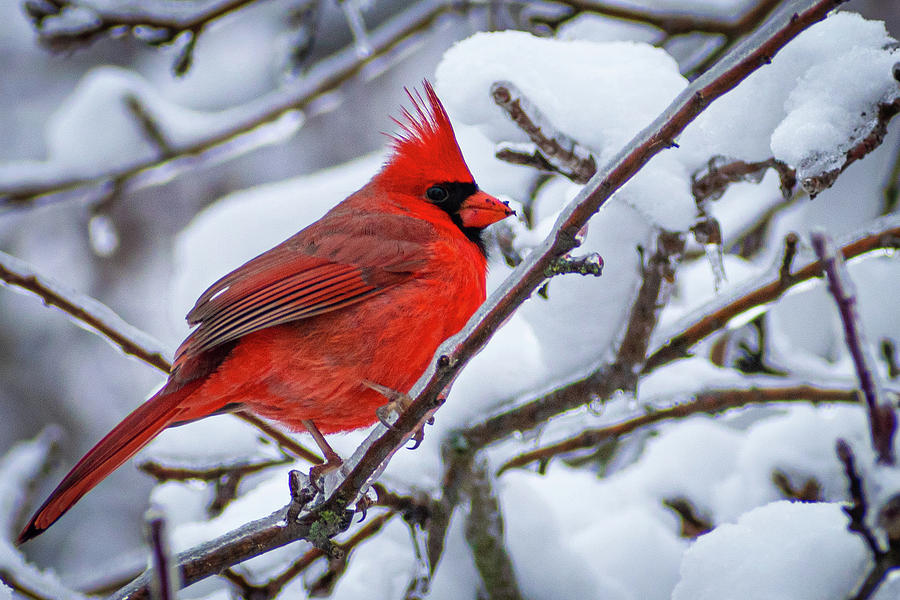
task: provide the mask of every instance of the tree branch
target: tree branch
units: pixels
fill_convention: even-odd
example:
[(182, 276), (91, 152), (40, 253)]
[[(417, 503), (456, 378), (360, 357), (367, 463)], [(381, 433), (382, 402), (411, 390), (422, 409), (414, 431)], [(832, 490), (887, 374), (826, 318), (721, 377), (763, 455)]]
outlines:
[[(586, 184), (597, 171), (596, 162), (590, 151), (565, 134), (555, 129), (550, 122), (536, 106), (511, 82), (495, 82), (491, 87), (491, 94), (497, 105), (504, 109), (517, 126), (524, 131), (537, 147), (537, 151), (531, 157), (530, 167), (545, 165), (567, 177), (575, 183)], [(523, 153), (511, 153), (507, 152), (498, 152), (496, 157), (518, 164), (528, 164)]]
[(885, 399), (872, 352), (866, 341), (856, 305), (856, 298), (853, 284), (843, 260), (834, 250), (831, 240), (822, 232), (816, 231), (811, 236), (811, 242), (819, 261), (823, 266), (828, 284), (828, 289), (835, 301), (843, 325), (845, 342), (852, 358), (868, 413), (871, 437), (879, 462), (890, 465), (894, 464), (893, 440), (897, 424), (894, 409)]
[[(742, 287), (743, 291), (724, 299), (716, 299), (697, 310), (687, 319), (688, 325), (679, 327), (680, 332), (671, 337), (664, 345), (652, 353), (644, 365), (643, 372), (647, 373), (662, 365), (689, 355), (690, 347), (726, 325), (733, 318), (753, 308), (767, 304), (779, 298), (787, 289), (808, 280), (822, 275), (822, 267), (819, 261), (810, 262), (792, 273), (789, 278), (784, 278), (781, 267), (784, 261), (779, 261), (778, 265), (760, 278)], [(846, 260), (883, 248), (900, 248), (900, 216), (893, 215), (881, 219), (863, 231), (854, 233), (841, 248), (842, 257)]]
[(714, 414), (754, 404), (800, 401), (816, 404), (827, 402), (840, 402), (851, 403), (858, 402), (858, 392), (854, 390), (826, 389), (808, 385), (799, 385), (786, 387), (756, 387), (745, 389), (708, 390), (697, 393), (693, 401), (661, 409), (651, 408), (646, 414), (600, 428), (587, 430), (572, 438), (536, 449), (519, 455), (503, 464), (498, 471), (498, 475), (510, 469), (522, 467), (535, 462), (543, 464), (557, 456), (579, 450), (594, 447), (604, 442), (622, 437), (644, 427), (668, 420), (685, 418), (700, 413)]
[(134, 356), (168, 374), (170, 367), (168, 352), (161, 343), (126, 322), (105, 305), (90, 297), (68, 289), (49, 278), (40, 275), (27, 263), (0, 251), (0, 280), (11, 286), (15, 286), (38, 296), (47, 305), (55, 306), (73, 318), (77, 324), (88, 327), (118, 347), (127, 354)]
[[(127, 28), (133, 31), (137, 28), (150, 28), (155, 30), (149, 40), (156, 44), (170, 43), (181, 33), (187, 31), (198, 33), (210, 23), (257, 0), (195, 0), (188, 4), (179, 1), (165, 0), (144, 0), (138, 3), (128, 2), (119, 4), (86, 0), (27, 0), (24, 4), (24, 9), (38, 33), (38, 41), (54, 51), (70, 50), (75, 47), (89, 44), (117, 29)], [(66, 19), (69, 14), (74, 15), (77, 10), (80, 16), (66, 26)]]
[(471, 551), (484, 588), (484, 597), (489, 600), (520, 600), (522, 596), (517, 584), (512, 563), (507, 551), (503, 536), (504, 526), (499, 502), (492, 489), (490, 479), (484, 463), (472, 463), (471, 476), (466, 487), (466, 494), (469, 499), (469, 509), (465, 524), (465, 536)]

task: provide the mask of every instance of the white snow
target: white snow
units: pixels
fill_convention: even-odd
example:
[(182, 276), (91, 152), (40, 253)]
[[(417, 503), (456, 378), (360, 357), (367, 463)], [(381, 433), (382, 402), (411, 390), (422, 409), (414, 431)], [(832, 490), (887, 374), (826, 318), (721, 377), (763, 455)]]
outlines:
[(730, 598), (746, 600), (820, 600), (824, 598), (848, 598), (860, 576), (864, 575), (868, 559), (865, 546), (861, 539), (847, 530), (847, 519), (839, 504), (828, 503), (806, 504), (779, 501), (747, 512), (734, 524), (727, 524), (698, 539), (685, 554), (681, 569), (681, 578), (672, 595), (672, 600), (706, 600)]

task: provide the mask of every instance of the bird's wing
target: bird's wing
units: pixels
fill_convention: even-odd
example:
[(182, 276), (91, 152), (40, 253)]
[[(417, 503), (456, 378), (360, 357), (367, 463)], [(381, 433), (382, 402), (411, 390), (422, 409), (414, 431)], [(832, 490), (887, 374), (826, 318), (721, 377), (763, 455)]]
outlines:
[(426, 231), (401, 239), (391, 233), (398, 231), (394, 220), (401, 219), (402, 230), (408, 230), (413, 219), (397, 215), (381, 217), (378, 222), (339, 218), (317, 223), (223, 277), (202, 294), (187, 317), (190, 324), (198, 326), (178, 349), (175, 360), (176, 369), (189, 358), (263, 328), (307, 318), (343, 308), (385, 291), (412, 278), (417, 270), (427, 261), (423, 253), (422, 237)]

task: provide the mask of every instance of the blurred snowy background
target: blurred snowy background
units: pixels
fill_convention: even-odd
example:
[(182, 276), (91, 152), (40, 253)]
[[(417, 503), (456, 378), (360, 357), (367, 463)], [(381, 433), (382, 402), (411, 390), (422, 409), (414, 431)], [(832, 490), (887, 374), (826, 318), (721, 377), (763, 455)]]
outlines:
[[(525, 254), (544, 237), (581, 184), (495, 159), (497, 144), (528, 140), (489, 96), (492, 82), (510, 80), (553, 125), (585, 146), (602, 166), (660, 113), (699, 71), (722, 38), (706, 34), (666, 35), (653, 26), (586, 13), (555, 25), (567, 3), (449, 3), (403, 44), (307, 104), (226, 145), (111, 186), (106, 177), (252, 120), (337, 66), (325, 57), (354, 62), (382, 43), (381, 29), (445, 3), (253, 1), (203, 28), (184, 76), (172, 73), (190, 41), (187, 34), (157, 46), (170, 33), (147, 27), (65, 45), (58, 36), (74, 23), (89, 37), (98, 15), (57, 0), (0, 3), (0, 250), (30, 263), (38, 273), (103, 303), (172, 350), (188, 331), (183, 317), (199, 293), (222, 274), (310, 223), (368, 179), (384, 160), (386, 137), (409, 88), (431, 79), (449, 111), (468, 162), (481, 188), (516, 203), (529, 220), (510, 229), (512, 253)], [(512, 436), (481, 454), (502, 507), (506, 545), (522, 598), (846, 598), (869, 569), (870, 554), (836, 503), (848, 499), (846, 478), (834, 450), (837, 437), (850, 442), (876, 509), (900, 489), (896, 472), (876, 465), (863, 408), (795, 402), (668, 421), (545, 464), (493, 474), (510, 458), (574, 435), (685, 402), (708, 390), (812, 385), (821, 390), (852, 390), (858, 386), (833, 300), (821, 283), (802, 286), (693, 347), (694, 357), (666, 363), (641, 379), (638, 394), (601, 398), (523, 435)], [(892, 122), (880, 147), (842, 172), (833, 186), (811, 199), (798, 184), (785, 196), (775, 169), (727, 187), (722, 198), (699, 200), (691, 178), (706, 173), (710, 162), (783, 160), (802, 179), (840, 166), (855, 139), (878, 119), (877, 104), (897, 102), (896, 48), (900, 9), (895, 3), (857, 1), (799, 36), (773, 61), (711, 107), (592, 219), (582, 251), (598, 251), (606, 263), (602, 278), (559, 277), (523, 306), (463, 373), (420, 449), (398, 453), (383, 478), (390, 490), (439, 494), (443, 473), (440, 443), (456, 430), (589, 371), (612, 357), (642, 278), (639, 248), (650, 258), (658, 229), (684, 233), (688, 246), (649, 350), (660, 347), (694, 317), (753, 288), (780, 258), (788, 232), (799, 234), (798, 267), (810, 261), (809, 233), (818, 226), (835, 239), (898, 226), (896, 194), (900, 140)], [(28, 295), (3, 286), (0, 292), (0, 455), (54, 423), (60, 426), (58, 466), (31, 494), (32, 507), (78, 457), (163, 381), (163, 375)], [(149, 499), (169, 517), (175, 549), (183, 550), (286, 504), (286, 465), (244, 480), (240, 498), (209, 522), (210, 485), (172, 482), (157, 485), (129, 463), (88, 495), (53, 529), (24, 548), (29, 560), (55, 571), (68, 588), (85, 590), (140, 571), (147, 558), (141, 526)], [(850, 265), (860, 312), (887, 396), (900, 388), (896, 366), (900, 336), (900, 265), (893, 251), (880, 251)], [(418, 564), (407, 526), (397, 517), (355, 551), (333, 597), (402, 597)], [(213, 463), (274, 456), (254, 429), (227, 416), (166, 432), (143, 456), (161, 463)], [(453, 519), (431, 589), (432, 598), (492, 597), (473, 561), (461, 518)], [(628, 3), (640, 13), (728, 19), (774, 3), (749, 0), (648, 0)], [(245, 565), (248, 580), (265, 581), (309, 549), (295, 543)], [(230, 598), (239, 588), (215, 578), (183, 592), (184, 597)], [(707, 216), (720, 225), (723, 256), (691, 234), (689, 230)], [(315, 590), (326, 563), (285, 586), (282, 597), (297, 598)], [(489, 285), (494, 288), (511, 270), (494, 249)], [(43, 46), (28, 13), (46, 15), (61, 4), (69, 11), (42, 21)], [(335, 437), (338, 453), (349, 455), (364, 433)], [(888, 580), (873, 598), (896, 598), (900, 585)], [(195, 2), (148, 2), (178, 13)], [(101, 184), (69, 190), (69, 182), (83, 177)]]

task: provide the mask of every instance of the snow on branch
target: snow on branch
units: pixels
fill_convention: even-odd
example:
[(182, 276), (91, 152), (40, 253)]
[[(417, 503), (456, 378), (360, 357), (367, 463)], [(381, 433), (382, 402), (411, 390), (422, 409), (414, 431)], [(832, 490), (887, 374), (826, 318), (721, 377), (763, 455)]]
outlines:
[(37, 295), (46, 305), (55, 306), (71, 317), (80, 326), (85, 326), (97, 333), (127, 354), (132, 355), (166, 373), (170, 370), (169, 352), (162, 343), (154, 339), (148, 334), (127, 323), (107, 306), (90, 297), (71, 290), (40, 274), (26, 262), (0, 251), (0, 281)]

